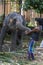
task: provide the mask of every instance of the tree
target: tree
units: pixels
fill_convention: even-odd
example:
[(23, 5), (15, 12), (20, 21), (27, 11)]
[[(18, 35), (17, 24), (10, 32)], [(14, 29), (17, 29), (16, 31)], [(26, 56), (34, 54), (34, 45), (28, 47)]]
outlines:
[(11, 2), (16, 2), (14, 1), (18, 2), (19, 8), (19, 12), (21, 15), (21, 8), (22, 0), (11, 0)]
[(4, 19), (5, 17), (5, 0), (3, 0), (4, 4)]
[(32, 8), (33, 10), (34, 8), (36, 12), (40, 13), (40, 18), (41, 16), (41, 15), (43, 12), (43, 0), (25, 0), (24, 6), (24, 10), (27, 10)]

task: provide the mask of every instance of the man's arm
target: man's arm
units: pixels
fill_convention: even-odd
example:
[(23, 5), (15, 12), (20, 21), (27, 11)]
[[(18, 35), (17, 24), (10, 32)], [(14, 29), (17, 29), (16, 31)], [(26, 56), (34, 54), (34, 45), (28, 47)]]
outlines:
[(26, 29), (25, 34), (29, 34), (33, 32), (39, 32), (41, 30), (37, 27), (31, 30), (32, 31), (27, 31)]

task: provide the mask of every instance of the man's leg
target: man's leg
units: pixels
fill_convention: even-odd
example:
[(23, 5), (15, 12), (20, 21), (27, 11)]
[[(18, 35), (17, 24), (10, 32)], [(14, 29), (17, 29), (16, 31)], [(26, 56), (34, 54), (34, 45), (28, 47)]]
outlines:
[(35, 58), (34, 59), (34, 55), (35, 54), (31, 53), (31, 57), (33, 61)]
[(29, 53), (31, 56), (30, 56), (33, 60), (34, 58), (34, 56), (32, 52), (33, 52), (33, 49), (34, 41), (35, 40), (31, 39), (28, 45), (28, 49)]
[(28, 50), (28, 59), (31, 60), (31, 54)]

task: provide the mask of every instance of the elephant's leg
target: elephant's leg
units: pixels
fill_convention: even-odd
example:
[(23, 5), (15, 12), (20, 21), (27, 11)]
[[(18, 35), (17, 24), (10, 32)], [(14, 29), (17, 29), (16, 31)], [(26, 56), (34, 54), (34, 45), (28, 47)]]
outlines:
[(0, 37), (0, 52), (2, 49), (2, 47), (5, 36), (7, 27), (5, 26), (3, 26), (1, 30)]
[(17, 43), (17, 48), (21, 49), (22, 47), (23, 40), (22, 35), (22, 31), (18, 31), (17, 36), (17, 41), (16, 45)]
[(16, 49), (16, 45), (17, 35), (17, 31), (13, 31), (11, 35), (11, 51), (14, 51)]

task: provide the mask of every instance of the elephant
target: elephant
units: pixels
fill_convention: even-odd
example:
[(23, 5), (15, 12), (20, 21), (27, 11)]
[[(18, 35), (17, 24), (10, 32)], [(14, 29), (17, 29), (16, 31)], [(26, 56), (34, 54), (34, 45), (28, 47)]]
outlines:
[(23, 32), (27, 30), (30, 31), (31, 31), (31, 29), (27, 27), (26, 26), (26, 22), (23, 16), (16, 12), (12, 12), (14, 13), (10, 13), (6, 16), (5, 17), (4, 22), (3, 20), (3, 24), (0, 35), (0, 51), (2, 51), (2, 47), (3, 43), (7, 30), (11, 30), (11, 43), (12, 41), (11, 46), (11, 51), (16, 50), (13, 48), (16, 48), (16, 43), (19, 42), (17, 43), (22, 44), (22, 40)]

